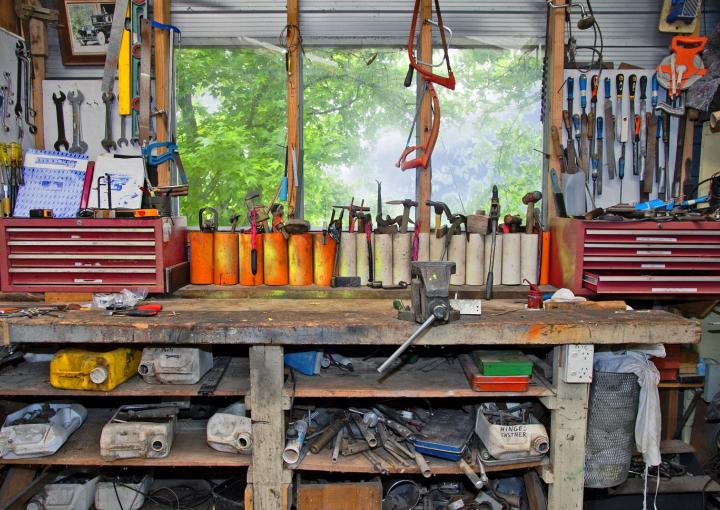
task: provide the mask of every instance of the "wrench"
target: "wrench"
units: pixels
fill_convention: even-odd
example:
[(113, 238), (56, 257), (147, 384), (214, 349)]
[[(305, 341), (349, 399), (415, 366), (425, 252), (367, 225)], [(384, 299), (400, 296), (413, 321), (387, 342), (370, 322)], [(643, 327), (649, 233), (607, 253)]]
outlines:
[(2, 123), (3, 131), (7, 133), (11, 130), (7, 123), (8, 109), (8, 105), (10, 101), (9, 92), (8, 88), (4, 85), (0, 87), (2, 95)]
[(55, 151), (60, 151), (62, 146), (66, 152), (70, 148), (69, 143), (66, 138), (64, 122), (64, 117), (63, 108), (66, 96), (61, 90), (59, 96), (53, 93), (52, 97), (56, 110), (57, 125), (58, 135), (57, 140), (54, 144)]
[(112, 126), (111, 105), (115, 98), (114, 92), (106, 92), (102, 94), (102, 100), (105, 105), (105, 136), (101, 142), (102, 147), (109, 153), (112, 149), (117, 149), (117, 146), (112, 137)]
[(117, 146), (120, 147), (129, 145), (129, 141), (126, 136), (126, 123), (127, 115), (120, 115), (121, 136), (117, 141)]
[[(19, 60), (18, 65), (19, 70), (18, 75), (19, 80), (18, 89), (20, 92), (20, 84), (22, 81), (22, 74), (20, 71), (21, 64), (24, 69), (25, 78), (24, 79), (24, 100), (25, 106), (24, 110), (25, 116), (25, 121), (31, 134), (34, 134), (38, 131), (32, 120), (36, 114), (35, 110), (31, 106), (30, 62), (29, 52), (21, 41), (16, 44), (16, 55)], [(18, 113), (18, 109), (16, 105), (16, 114)]]
[(68, 152), (83, 154), (87, 151), (88, 145), (82, 139), (81, 105), (84, 100), (84, 96), (80, 90), (68, 92), (67, 97), (72, 107), (73, 131), (73, 143)]

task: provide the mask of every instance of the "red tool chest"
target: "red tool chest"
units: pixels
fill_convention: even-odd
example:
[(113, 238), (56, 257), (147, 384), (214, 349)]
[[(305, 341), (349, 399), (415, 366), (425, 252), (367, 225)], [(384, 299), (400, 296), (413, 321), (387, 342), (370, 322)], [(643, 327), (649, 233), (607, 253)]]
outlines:
[(0, 261), (0, 288), (6, 292), (40, 292), (49, 291), (72, 292), (102, 292), (119, 291), (125, 288), (144, 288), (153, 293), (171, 292), (183, 283), (183, 273), (187, 274), (186, 249), (186, 219), (182, 217), (167, 218), (115, 219), (0, 219), (0, 246), (2, 250)]
[(590, 221), (562, 218), (551, 219), (551, 252), (550, 283), (555, 286), (568, 288), (580, 295), (600, 294), (617, 295), (661, 295), (720, 294), (720, 222), (706, 221), (661, 221), (653, 220), (620, 222)]

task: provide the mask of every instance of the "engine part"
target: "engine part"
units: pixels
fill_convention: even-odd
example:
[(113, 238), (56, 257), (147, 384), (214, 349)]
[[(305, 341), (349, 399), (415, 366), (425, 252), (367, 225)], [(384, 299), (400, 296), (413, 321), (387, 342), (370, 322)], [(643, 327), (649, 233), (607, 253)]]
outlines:
[(9, 415), (0, 430), (0, 457), (7, 459), (42, 457), (54, 454), (66, 441), (72, 433), (81, 426), (87, 415), (86, 409), (78, 404), (48, 403), (30, 405)]
[(212, 350), (208, 349), (171, 347), (166, 348), (147, 347), (143, 351), (138, 371), (145, 382), (152, 384), (196, 384), (213, 366)]
[(252, 427), (251, 419), (246, 416), (246, 409), (243, 401), (239, 401), (216, 413), (209, 420), (207, 426), (207, 441), (210, 446), (216, 450), (224, 452), (248, 454), (252, 451)]
[(480, 453), (483, 463), (487, 465), (499, 464), (506, 461), (527, 460), (542, 458), (549, 450), (549, 439), (546, 429), (532, 414), (527, 411), (528, 405), (519, 405), (507, 404), (508, 409), (502, 409), (495, 403), (484, 403), (478, 407), (476, 419), (475, 430), (483, 445)]
[(124, 348), (119, 348), (108, 352), (97, 352), (81, 349), (62, 349), (55, 354), (50, 364), (50, 383), (54, 388), (89, 390), (110, 391), (136, 374), (142, 351), (138, 349)]
[(153, 477), (148, 474), (141, 477), (134, 477), (101, 478), (97, 484), (94, 501), (96, 510), (138, 510), (144, 505), (146, 497), (149, 491), (153, 481)]
[(26, 510), (88, 510), (92, 507), (97, 483), (100, 477), (80, 476), (57, 478), (53, 483), (47, 484), (40, 493), (33, 497), (26, 506)]
[(410, 510), (416, 508), (420, 501), (424, 491), (415, 481), (407, 479), (393, 481), (386, 491), (382, 504), (382, 510)]
[(103, 459), (112, 460), (127, 458), (163, 458), (168, 456), (173, 442), (179, 408), (178, 403), (165, 403), (161, 404), (133, 405), (121, 406), (102, 429), (100, 441), (100, 453)]

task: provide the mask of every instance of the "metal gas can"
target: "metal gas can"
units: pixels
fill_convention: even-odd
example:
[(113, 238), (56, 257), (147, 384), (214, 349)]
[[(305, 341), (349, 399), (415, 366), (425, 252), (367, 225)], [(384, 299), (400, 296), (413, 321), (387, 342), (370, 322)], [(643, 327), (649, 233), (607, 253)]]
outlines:
[(208, 422), (207, 427), (207, 442), (213, 448), (219, 451), (233, 453), (250, 454), (252, 449), (251, 419), (245, 416), (246, 412), (245, 403), (241, 401), (235, 403), (213, 415)]
[(96, 510), (139, 510), (145, 502), (146, 497), (150, 489), (153, 479), (151, 475), (142, 475), (137, 477), (101, 478), (97, 484), (94, 501)]
[(106, 352), (97, 352), (81, 349), (70, 348), (72, 349), (62, 349), (55, 354), (50, 364), (50, 382), (53, 387), (64, 389), (110, 391), (133, 376), (137, 371), (140, 361), (141, 353), (140, 349), (120, 348)]
[(129, 405), (120, 407), (102, 429), (100, 441), (100, 454), (103, 459), (110, 460), (133, 458), (163, 458), (168, 456), (172, 447), (177, 419), (178, 407), (172, 404)]
[(67, 440), (71, 434), (81, 426), (87, 415), (86, 409), (79, 404), (61, 403), (38, 403), (29, 405), (7, 416), (0, 432), (0, 457), (7, 459), (30, 458), (48, 456), (54, 454)]
[(211, 349), (202, 348), (186, 348), (176, 347), (164, 348), (148, 347), (143, 350), (142, 357), (137, 370), (145, 382), (152, 384), (196, 384), (213, 365), (213, 358)]
[(92, 478), (87, 476), (72, 476), (58, 479), (44, 487), (42, 491), (31, 499), (26, 506), (26, 510), (89, 510), (93, 504), (96, 487), (99, 477)]

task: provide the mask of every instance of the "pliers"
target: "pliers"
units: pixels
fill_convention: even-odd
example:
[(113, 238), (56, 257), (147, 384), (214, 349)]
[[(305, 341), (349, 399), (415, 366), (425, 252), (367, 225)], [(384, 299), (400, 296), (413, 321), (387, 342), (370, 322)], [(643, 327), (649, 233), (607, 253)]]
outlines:
[(139, 317), (150, 317), (157, 316), (162, 309), (162, 305), (158, 304), (146, 304), (144, 305), (139, 305), (132, 308), (121, 308), (115, 309), (111, 307), (106, 310), (106, 315), (111, 315)]

